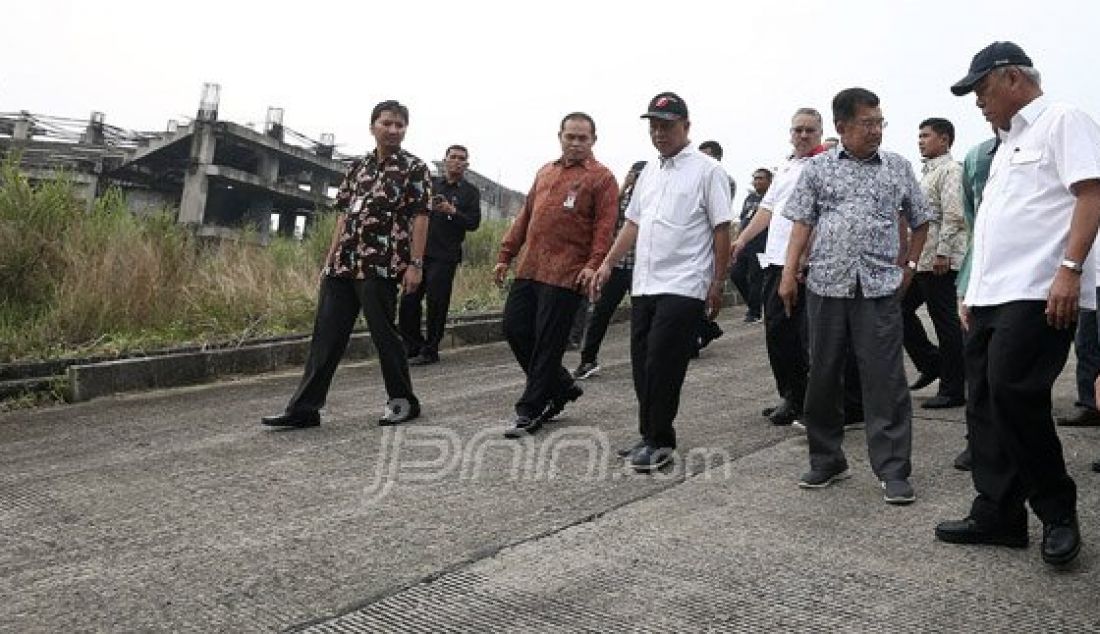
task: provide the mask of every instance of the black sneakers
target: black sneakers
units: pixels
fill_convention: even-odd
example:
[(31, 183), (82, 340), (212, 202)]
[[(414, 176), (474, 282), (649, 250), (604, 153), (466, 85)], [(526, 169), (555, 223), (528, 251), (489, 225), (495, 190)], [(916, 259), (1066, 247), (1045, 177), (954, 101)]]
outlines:
[(568, 403), (575, 401), (583, 395), (583, 391), (579, 386), (574, 383), (561, 394), (553, 398), (547, 405), (544, 411), (538, 418), (540, 422), (548, 422), (560, 415)]
[(849, 478), (850, 474), (846, 465), (842, 465), (829, 469), (813, 469), (802, 476), (798, 484), (800, 488), (811, 489), (824, 488), (834, 483)]
[(674, 449), (666, 447), (662, 448), (654, 448), (647, 445), (633, 453), (630, 459), (630, 463), (636, 472), (642, 473), (646, 473), (658, 470), (673, 462)]
[(533, 419), (529, 417), (518, 414), (504, 431), (504, 437), (511, 439), (521, 438), (526, 435), (535, 433), (542, 426), (542, 421), (538, 418)]
[(383, 415), (378, 420), (379, 426), (386, 426), (404, 423), (419, 417), (421, 412), (419, 402), (414, 398), (409, 399), (401, 398), (395, 398), (389, 400), (385, 406)]
[(572, 377), (576, 380), (584, 380), (598, 374), (601, 368), (599, 364), (594, 361), (590, 362), (586, 361), (582, 361), (574, 371)]

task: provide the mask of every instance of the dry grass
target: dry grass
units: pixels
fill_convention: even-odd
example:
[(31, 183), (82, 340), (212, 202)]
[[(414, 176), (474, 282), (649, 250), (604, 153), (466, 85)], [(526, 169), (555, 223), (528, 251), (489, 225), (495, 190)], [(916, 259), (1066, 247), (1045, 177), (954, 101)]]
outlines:
[[(117, 354), (184, 344), (215, 344), (310, 330), (315, 308), (318, 273), (335, 217), (324, 215), (303, 242), (279, 237), (267, 246), (259, 246), (256, 234), (247, 232), (238, 240), (203, 243), (167, 215), (137, 218), (128, 212), (122, 196), (113, 192), (97, 201), (91, 214), (72, 195), (72, 189), (64, 181), (31, 187), (9, 160), (0, 171), (0, 362), (93, 354)], [(506, 224), (488, 221), (481, 230), (470, 236), (466, 264), (458, 270), (452, 304), (454, 310), (481, 310), (501, 306), (503, 295), (491, 283), (492, 259)]]

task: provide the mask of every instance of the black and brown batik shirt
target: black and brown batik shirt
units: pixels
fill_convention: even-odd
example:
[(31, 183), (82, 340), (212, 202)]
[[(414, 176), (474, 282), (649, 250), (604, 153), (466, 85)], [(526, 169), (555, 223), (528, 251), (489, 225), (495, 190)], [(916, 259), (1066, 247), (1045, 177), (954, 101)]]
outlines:
[(403, 149), (380, 161), (375, 151), (353, 162), (339, 188), (336, 199), (337, 207), (346, 212), (336, 249), (327, 263), (327, 275), (351, 279), (401, 279), (410, 260), (412, 221), (417, 214), (427, 214), (431, 191), (431, 180), (427, 164)]

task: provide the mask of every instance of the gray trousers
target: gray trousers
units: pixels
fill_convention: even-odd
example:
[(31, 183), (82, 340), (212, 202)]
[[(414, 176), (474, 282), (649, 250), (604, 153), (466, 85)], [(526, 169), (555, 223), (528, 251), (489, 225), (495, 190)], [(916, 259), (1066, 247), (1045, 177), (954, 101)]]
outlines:
[(871, 468), (880, 480), (907, 479), (911, 472), (911, 402), (903, 365), (903, 329), (900, 303), (898, 297), (865, 298), (858, 290), (855, 298), (823, 297), (807, 290), (807, 310), (810, 346), (810, 363), (803, 421), (807, 428), (811, 468), (828, 470), (847, 465), (842, 446), (844, 431), (844, 371), (847, 346), (851, 343), (857, 361), (861, 380), (866, 434)]

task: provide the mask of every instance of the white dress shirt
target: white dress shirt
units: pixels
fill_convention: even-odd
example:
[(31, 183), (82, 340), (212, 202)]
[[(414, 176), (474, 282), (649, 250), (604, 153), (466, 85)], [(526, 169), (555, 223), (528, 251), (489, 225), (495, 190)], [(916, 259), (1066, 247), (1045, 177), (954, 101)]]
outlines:
[[(1055, 275), (1066, 253), (1071, 220), (1076, 200), (1069, 187), (1084, 180), (1100, 179), (1100, 127), (1081, 109), (1039, 97), (1023, 108), (1014, 116), (991, 165), (989, 177), (975, 223), (972, 270), (965, 300), (967, 306), (987, 306), (1022, 300), (1046, 300)], [(1081, 276), (1080, 306), (1091, 309), (1096, 307), (1094, 254), (1090, 251)]]
[(638, 178), (625, 216), (638, 226), (635, 265), (632, 283), (632, 295), (672, 294), (705, 300), (710, 284), (715, 279), (713, 231), (721, 223), (731, 223), (734, 217), (728, 176), (716, 160), (688, 145), (676, 156), (648, 162)]
[(772, 183), (761, 202), (759, 207), (769, 209), (771, 214), (765, 251), (758, 255), (761, 267), (785, 265), (788, 244), (794, 223), (782, 215), (783, 208), (792, 193), (806, 163), (812, 157), (808, 156), (802, 158), (791, 156), (778, 170)]

